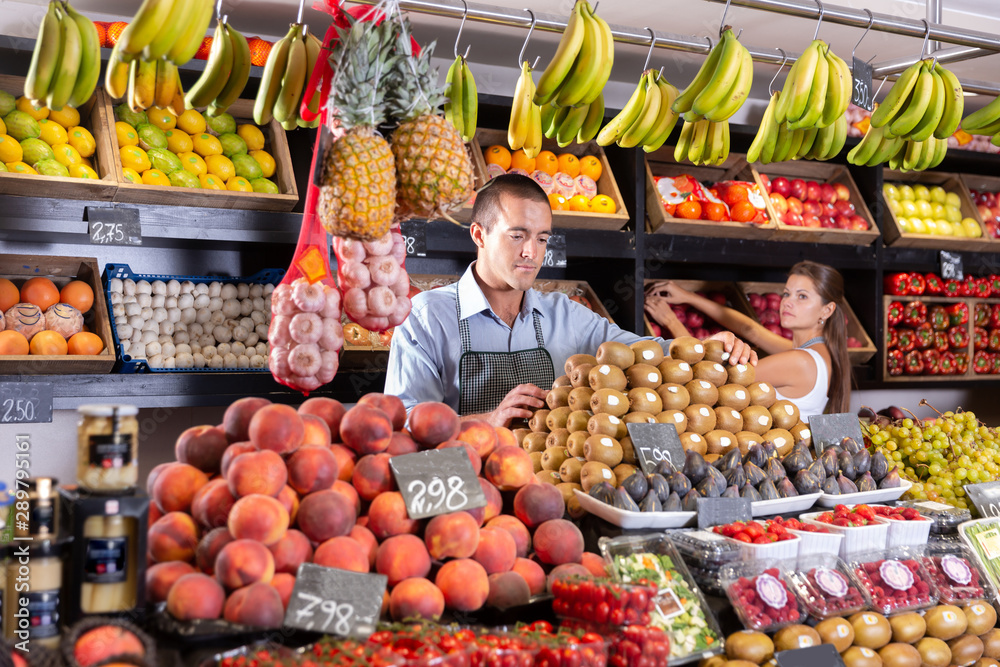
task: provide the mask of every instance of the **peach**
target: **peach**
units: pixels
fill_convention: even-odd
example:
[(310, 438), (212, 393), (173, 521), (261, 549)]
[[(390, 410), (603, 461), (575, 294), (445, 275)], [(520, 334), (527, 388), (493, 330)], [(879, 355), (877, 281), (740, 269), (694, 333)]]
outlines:
[(226, 478), (232, 495), (239, 498), (253, 494), (260, 494), (276, 498), (288, 481), (288, 472), (284, 461), (279, 454), (271, 450), (266, 449), (242, 454), (231, 461), (227, 471)]
[(505, 530), (501, 528), (484, 528), (479, 531), (479, 543), (472, 558), (481, 565), (490, 574), (510, 571), (517, 557), (517, 548), (513, 537)]
[(527, 604), (531, 596), (531, 592), (527, 583), (523, 577), (515, 571), (490, 574), (488, 578), (489, 586), (489, 592), (486, 603), (489, 606), (503, 610), (508, 608)]
[(378, 543), (373, 533), (366, 527), (359, 525), (355, 525), (350, 531), (349, 536), (359, 543), (365, 551), (369, 562), (369, 570), (375, 567), (376, 556), (378, 548)]
[(535, 531), (533, 540), (535, 552), (543, 563), (554, 565), (560, 565), (568, 563), (579, 563), (583, 552), (584, 541), (582, 534), (577, 526), (569, 521), (562, 519), (553, 519), (541, 524)]
[(147, 536), (149, 553), (156, 562), (179, 561), (193, 561), (199, 538), (198, 529), (193, 519), (187, 514), (183, 512), (168, 512), (148, 528)]
[(300, 565), (305, 562), (312, 562), (314, 552), (309, 540), (303, 533), (295, 529), (289, 529), (283, 539), (269, 547), (274, 559), (274, 566), (275, 572), (296, 574)]
[(338, 479), (350, 483), (352, 478), (357, 456), (355, 452), (343, 445), (335, 444), (329, 448), (337, 460), (338, 468)]
[(606, 567), (606, 560), (597, 554), (589, 552), (584, 552), (581, 557), (581, 563), (593, 576), (601, 578), (607, 577), (608, 573)]
[(501, 491), (516, 490), (534, 481), (534, 465), (528, 453), (519, 447), (513, 446), (503, 446), (496, 449), (487, 459), (484, 466), (484, 476)]
[(364, 395), (357, 401), (357, 405), (363, 405), (375, 408), (380, 410), (389, 417), (394, 431), (400, 431), (405, 425), (407, 416), (405, 407), (402, 401), (398, 397), (379, 393), (369, 393)]
[(380, 541), (396, 535), (419, 533), (421, 521), (410, 519), (409, 517), (403, 497), (399, 492), (388, 492), (379, 495), (372, 502), (369, 508), (368, 515), (369, 520), (368, 527), (376, 538)]
[(225, 600), (225, 593), (222, 587), (216, 580), (209, 576), (201, 573), (192, 573), (181, 576), (171, 588), (167, 600), (167, 610), (175, 618), (179, 620), (212, 619), (218, 618), (222, 612)]
[(523, 487), (516, 493), (513, 505), (515, 515), (528, 529), (533, 529), (549, 520), (562, 518), (565, 512), (565, 504), (562, 494), (555, 486), (548, 484), (532, 484)]
[(284, 609), (286, 610), (296, 581), (295, 575), (284, 573), (276, 573), (269, 584), (272, 587), (278, 592)]
[(494, 450), (498, 445), (498, 436), (496, 431), (491, 425), (484, 421), (476, 420), (461, 421), (459, 433), (457, 439), (473, 446), (481, 459), (487, 458)]
[(576, 563), (566, 563), (557, 566), (550, 571), (546, 580), (546, 591), (551, 594), (552, 590), (552, 586), (554, 582), (560, 579), (569, 577), (588, 576), (589, 572), (587, 568), (580, 564)]
[(505, 427), (494, 427), (497, 437), (497, 447), (506, 446), (521, 446), (513, 432), (513, 431)]
[(226, 410), (224, 414), (222, 427), (230, 444), (249, 440), (249, 427), (253, 417), (257, 411), (271, 404), (268, 399), (259, 397), (246, 397), (233, 402)]
[(527, 527), (517, 518), (509, 515), (501, 515), (493, 518), (485, 524), (487, 528), (497, 528), (502, 529), (508, 532), (514, 540), (516, 547), (516, 553), (519, 558), (526, 558), (531, 549), (531, 534)]
[(317, 547), (312, 562), (319, 565), (367, 574), (370, 570), (370, 563), (366, 547), (349, 536), (341, 536), (332, 538), (324, 542)]
[(242, 454), (257, 451), (257, 449), (250, 441), (232, 443), (223, 454), (220, 464), (220, 472), (223, 477), (227, 475), (229, 466), (235, 458)]
[(305, 431), (302, 444), (305, 445), (317, 445), (325, 447), (329, 447), (332, 443), (332, 437), (327, 423), (321, 418), (314, 415), (304, 415), (300, 413)]
[(153, 486), (153, 499), (161, 511), (165, 513), (176, 511), (189, 512), (195, 493), (203, 486), (209, 482), (206, 474), (193, 466), (182, 463), (174, 463), (162, 470), (157, 476)]
[(166, 600), (170, 589), (174, 583), (183, 575), (196, 572), (195, 568), (189, 563), (181, 561), (168, 561), (170, 562), (157, 563), (147, 568), (145, 577), (147, 602), (158, 603)]
[(435, 584), (442, 591), (447, 607), (459, 611), (471, 612), (480, 609), (488, 598), (490, 586), (486, 570), (476, 561), (469, 559), (460, 559), (446, 562), (439, 570), (435, 578)]
[(170, 466), (174, 465), (173, 461), (167, 462), (156, 465), (150, 472), (147, 478), (146, 487), (147, 495), (152, 499), (154, 485), (157, 478), (161, 472)]
[(342, 403), (334, 399), (323, 397), (316, 397), (305, 400), (298, 408), (298, 412), (303, 415), (314, 415), (319, 417), (327, 423), (333, 440), (338, 442), (339, 436), (340, 423), (346, 411)]
[(391, 587), (406, 579), (413, 577), (426, 577), (431, 570), (431, 559), (423, 542), (418, 536), (405, 534), (391, 537), (385, 540), (379, 547), (376, 559), (376, 572), (388, 576), (388, 585)]
[(160, 510), (153, 501), (149, 506), (149, 512), (147, 521), (147, 525), (151, 525), (161, 517), (165, 514)]
[(237, 500), (230, 512), (227, 524), (230, 532), (235, 538), (256, 540), (267, 546), (276, 543), (284, 537), (289, 526), (289, 514), (283, 505), (275, 498), (259, 494), (252, 494)]
[(278, 591), (267, 583), (258, 582), (232, 592), (225, 603), (223, 615), (226, 621), (255, 627), (268, 628), (277, 628), (281, 626), (284, 618), (284, 604)]
[(458, 415), (447, 404), (435, 402), (425, 402), (415, 406), (410, 410), (409, 428), (411, 437), (424, 449), (432, 448), (443, 442), (456, 438), (460, 428), (460, 421)]
[(361, 505), (361, 501), (357, 491), (351, 484), (338, 479), (334, 481), (329, 489), (341, 495), (350, 502), (355, 511), (355, 516), (360, 515)]
[(224, 546), (235, 540), (226, 527), (219, 527), (210, 531), (203, 536), (196, 549), (196, 563), (200, 571), (213, 576), (216, 559), (219, 553)]
[(393, 588), (390, 597), (390, 611), (392, 618), (396, 621), (426, 620), (437, 621), (444, 612), (445, 600), (441, 590), (433, 583), (427, 579), (414, 577), (403, 581)]
[(219, 473), (221, 457), (229, 445), (226, 435), (221, 427), (206, 425), (189, 428), (182, 432), (175, 443), (175, 455), (178, 462), (190, 464), (208, 474)]
[(294, 408), (280, 404), (272, 404), (259, 409), (252, 417), (248, 431), (250, 440), (258, 449), (274, 451), (279, 454), (285, 454), (293, 452), (302, 444), (305, 434), (305, 427), (301, 418)]
[(306, 444), (299, 448), (289, 457), (287, 462), (288, 484), (302, 496), (312, 492), (329, 488), (338, 475), (337, 461), (335, 455), (330, 451), (329, 446)]
[(519, 556), (511, 570), (521, 575), (528, 585), (531, 596), (543, 594), (546, 590), (546, 576), (544, 571), (540, 565), (534, 561)]
[(343, 496), (331, 490), (314, 492), (303, 498), (300, 504), (297, 523), (299, 529), (314, 543), (320, 543), (337, 536), (347, 535), (350, 531), (355, 522), (356, 515), (354, 509)]
[(197, 492), (192, 500), (191, 511), (192, 516), (202, 527), (210, 529), (226, 525), (229, 513), (236, 500), (230, 491), (227, 481), (222, 478), (215, 478), (210, 481)]
[(475, 519), (465, 512), (460, 511), (452, 513), (435, 516), (428, 522), (425, 531), (425, 543), (431, 557), (436, 560), (443, 560), (447, 558), (468, 558), (473, 556), (479, 544), (479, 528)]
[(285, 508), (289, 515), (289, 519), (290, 525), (295, 524), (300, 503), (300, 499), (298, 494), (291, 487), (286, 485), (278, 494), (277, 498)]
[(387, 449), (393, 432), (392, 423), (390, 417), (380, 410), (371, 406), (359, 405), (347, 411), (340, 424), (340, 437), (344, 445), (361, 455), (372, 454), (383, 452)]
[(237, 539), (227, 544), (219, 551), (215, 564), (215, 575), (218, 580), (225, 588), (232, 590), (258, 582), (268, 583), (275, 573), (275, 562), (271, 551), (264, 545), (254, 540), (248, 539)]
[(398, 456), (407, 454), (416, 453), (419, 449), (418, 445), (409, 435), (406, 431), (393, 432), (386, 452), (391, 456)]
[(466, 452), (473, 470), (476, 475), (480, 474), (482, 467), (482, 461), (474, 446), (466, 442), (459, 440), (449, 440), (438, 445), (435, 449), (459, 448), (463, 448)]
[(396, 489), (395, 479), (390, 468), (390, 455), (386, 453), (364, 455), (358, 461), (355, 467), (352, 482), (360, 497), (367, 501), (371, 501), (380, 494)]
[(104, 663), (110, 657), (126, 654), (145, 656), (146, 651), (142, 642), (133, 632), (121, 627), (110, 625), (102, 625), (86, 632), (79, 636), (73, 648), (73, 656), (78, 667), (90, 667), (99, 663)]
[(486, 522), (500, 514), (503, 506), (503, 499), (496, 487), (484, 478), (479, 477), (478, 480), (487, 502), (485, 506), (466, 510), (478, 523), (481, 526)]

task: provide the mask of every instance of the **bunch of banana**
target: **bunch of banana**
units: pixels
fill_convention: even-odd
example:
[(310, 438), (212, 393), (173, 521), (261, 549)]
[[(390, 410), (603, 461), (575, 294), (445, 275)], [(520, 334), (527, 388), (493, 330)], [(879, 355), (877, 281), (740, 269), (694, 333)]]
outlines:
[(964, 110), (964, 97), (961, 85), (953, 73), (933, 61), (924, 60), (916, 63), (903, 72), (890, 90), (887, 96), (871, 116), (871, 125), (875, 128), (884, 128), (888, 135), (923, 142), (933, 136), (938, 139), (947, 139), (957, 130)]
[(597, 144), (605, 146), (615, 143), (624, 148), (630, 148), (641, 145), (646, 152), (656, 151), (669, 136), (678, 120), (678, 116), (671, 107), (679, 91), (655, 70), (647, 70), (643, 74), (637, 87), (621, 112), (612, 119), (597, 135)]
[(722, 165), (728, 157), (730, 144), (730, 134), (728, 121), (713, 122), (707, 119), (703, 119), (695, 122), (684, 121), (680, 137), (675, 147), (674, 158), (676, 162), (689, 161), (697, 165), (712, 166)]
[[(267, 124), (272, 118), (280, 123), (287, 130), (303, 127), (318, 127), (319, 117), (309, 123), (300, 118), (299, 111), (304, 91), (319, 56), (322, 45), (319, 39), (309, 32), (307, 26), (300, 24), (291, 24), (290, 29), (284, 38), (275, 43), (265, 64), (254, 106), (254, 120), (259, 125)], [(319, 109), (319, 90), (317, 89), (307, 107), (314, 112)]]
[(606, 22), (595, 14), (587, 0), (576, 0), (565, 30), (553, 58), (542, 74), (533, 95), (533, 102), (539, 106), (550, 103), (557, 107), (588, 105), (593, 103), (601, 93), (608, 80), (614, 60), (614, 41), (610, 28)]
[(541, 108), (533, 101), (536, 89), (532, 75), (532, 68), (528, 62), (524, 61), (522, 65), (522, 71), (517, 83), (513, 99), (510, 119), (508, 129), (508, 144), (512, 150), (523, 149), (526, 156), (530, 158), (536, 157), (541, 150), (542, 142)]
[(965, 118), (961, 124), (962, 129), (970, 134), (985, 136), (992, 136), (991, 143), (996, 146), (1000, 146), (1000, 96), (988, 104)]
[(747, 161), (765, 164), (789, 160), (804, 159), (826, 161), (838, 155), (846, 141), (848, 126), (846, 115), (841, 115), (830, 125), (820, 128), (813, 127), (809, 128), (791, 129), (791, 124), (787, 122), (779, 124), (776, 119), (776, 110), (780, 104), (782, 93), (777, 91), (772, 96), (766, 109), (757, 134), (747, 153)]
[(826, 42), (815, 39), (792, 66), (783, 87), (781, 99), (775, 110), (775, 119), (778, 124), (788, 123), (791, 130), (829, 127), (845, 114), (850, 103), (852, 92), (853, 76), (846, 62), (830, 50)]
[(906, 171), (919, 171), (932, 168), (941, 163), (947, 152), (947, 138), (942, 139), (932, 136), (922, 141), (913, 140), (890, 134), (886, 126), (878, 127), (871, 125), (860, 143), (848, 153), (847, 159), (852, 164), (869, 167), (888, 162), (891, 168)]
[(249, 78), (251, 59), (250, 49), (246, 38), (225, 21), (219, 21), (216, 27), (210, 52), (204, 70), (199, 78), (185, 94), (184, 103), (189, 108), (197, 108), (208, 107), (207, 112), (209, 116), (215, 116), (224, 112), (241, 94)]
[(727, 27), (721, 39), (713, 48), (692, 82), (676, 99), (672, 105), (673, 111), (689, 122), (705, 119), (715, 122), (726, 120), (738, 111), (747, 97), (752, 84), (753, 72), (753, 63), (749, 52), (732, 33), (732, 29)]
[(144, 0), (139, 10), (119, 37), (120, 54), (130, 62), (134, 57), (153, 62), (165, 57), (178, 66), (183, 65), (195, 55), (203, 40), (211, 18), (215, 3), (210, 0)]
[(889, 168), (902, 171), (921, 171), (934, 168), (942, 162), (947, 152), (948, 139), (939, 139), (933, 136), (926, 140), (921, 142), (911, 140), (905, 141), (905, 149), (900, 150), (888, 160)]
[(93, 22), (73, 9), (67, 2), (52, 0), (41, 23), (24, 88), (24, 94), (36, 106), (47, 106), (53, 110), (59, 110), (68, 104), (74, 108), (87, 102), (93, 93), (100, 75), (101, 59), (97, 30)]
[(446, 94), (448, 98), (444, 105), (445, 118), (456, 128), (466, 142), (470, 141), (476, 132), (478, 111), (478, 93), (476, 83), (466, 60), (463, 56), (458, 56), (449, 69), (446, 80), (447, 86)]
[(590, 105), (585, 104), (575, 107), (556, 107), (551, 102), (541, 106), (541, 124), (544, 136), (548, 138), (555, 139), (560, 147), (565, 147), (575, 141), (581, 144), (589, 142), (597, 136), (603, 122), (605, 107), (602, 93)]

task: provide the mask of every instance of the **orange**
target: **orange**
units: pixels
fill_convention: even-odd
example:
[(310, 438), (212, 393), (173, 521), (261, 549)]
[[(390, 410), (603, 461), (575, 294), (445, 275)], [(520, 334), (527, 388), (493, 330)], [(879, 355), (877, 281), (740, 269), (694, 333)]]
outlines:
[(107, 42), (107, 37), (106, 22), (94, 22), (95, 27), (97, 31), (98, 39), (98, 43), (101, 47), (105, 47), (110, 46)]
[(588, 212), (593, 210), (591, 207), (590, 199), (583, 195), (575, 195), (568, 200), (569, 210), (581, 212)]
[(107, 44), (110, 48), (117, 44), (119, 38), (122, 32), (128, 25), (127, 23), (119, 21), (110, 24), (107, 28)]
[(29, 354), (30, 348), (27, 339), (19, 332), (12, 330), (0, 331), (0, 356), (7, 355), (25, 355)]
[(257, 66), (263, 66), (265, 65), (273, 44), (258, 37), (254, 37), (247, 41), (251, 52), (251, 64)]
[(209, 53), (211, 49), (213, 38), (211, 37), (205, 37), (203, 40), (201, 45), (193, 58), (203, 60), (207, 60)]
[(726, 218), (726, 209), (724, 204), (713, 202), (709, 202), (705, 204), (703, 213), (706, 219), (713, 221), (724, 221)]
[(74, 280), (65, 285), (60, 292), (60, 302), (69, 304), (78, 310), (82, 313), (88, 312), (93, 305), (94, 295), (92, 288), (85, 282), (78, 280)]
[(616, 204), (610, 196), (602, 194), (598, 194), (590, 200), (590, 205), (592, 210), (597, 213), (614, 214), (617, 210)]
[(502, 145), (495, 145), (488, 148), (484, 151), (484, 159), (487, 164), (495, 164), (499, 166), (505, 171), (510, 170), (512, 158), (510, 151)]
[(597, 157), (588, 155), (579, 159), (580, 167), (580, 173), (591, 178), (596, 182), (598, 181), (603, 171), (603, 167), (600, 161)]
[(727, 188), (723, 198), (722, 196), (723, 201), (731, 207), (740, 202), (747, 201), (749, 196), (749, 193), (747, 187), (741, 184), (733, 184)]
[(528, 158), (522, 149), (519, 149), (512, 154), (510, 168), (521, 168), (529, 174), (534, 171), (536, 162), (535, 158)]
[(535, 168), (553, 176), (559, 171), (558, 165), (558, 161), (554, 153), (550, 151), (541, 151), (536, 157), (536, 163)]
[(558, 170), (567, 174), (572, 178), (576, 178), (581, 172), (580, 160), (574, 155), (565, 153), (558, 156)]
[(734, 206), (731, 207), (731, 214), (732, 220), (739, 222), (747, 222), (751, 221), (756, 217), (757, 211), (755, 207), (748, 201), (738, 201)]
[(99, 355), (103, 350), (105, 346), (100, 336), (90, 332), (82, 331), (72, 336), (67, 342), (68, 354), (73, 355)]
[(30, 343), (30, 354), (41, 355), (63, 355), (67, 354), (68, 346), (66, 339), (56, 331), (48, 330), (43, 330), (32, 336)]
[(702, 204), (696, 200), (689, 198), (676, 206), (674, 214), (676, 218), (689, 219), (700, 219), (702, 211)]
[(10, 308), (20, 302), (19, 289), (9, 280), (4, 278), (0, 278), (0, 313), (5, 312)]
[(34, 277), (25, 282), (21, 289), (21, 298), (23, 302), (34, 304), (44, 312), (49, 307), (59, 302), (60, 295), (58, 289), (52, 281), (44, 277)]
[(548, 198), (550, 202), (550, 206), (552, 210), (570, 210), (569, 203), (566, 197), (557, 193), (548, 194)]

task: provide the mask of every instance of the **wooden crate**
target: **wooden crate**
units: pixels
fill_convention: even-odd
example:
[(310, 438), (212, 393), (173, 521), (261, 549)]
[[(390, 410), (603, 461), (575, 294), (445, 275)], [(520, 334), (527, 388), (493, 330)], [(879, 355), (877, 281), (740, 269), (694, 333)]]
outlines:
[[(100, 84), (90, 99), (79, 109), (81, 125), (92, 133), (96, 144), (95, 154), (90, 158), (100, 180), (0, 172), (0, 194), (10, 195), (37, 196), (92, 201), (112, 201), (118, 188), (115, 164), (117, 158), (116, 141), (112, 141), (108, 131), (106, 95)], [(0, 74), (0, 89), (17, 97), (23, 96), (25, 77)]]
[(108, 311), (96, 258), (34, 255), (0, 255), (0, 277), (8, 278), (19, 288), (29, 278), (42, 276), (50, 278), (60, 289), (72, 280), (77, 279), (86, 282), (94, 291), (94, 300), (92, 308), (83, 318), (90, 331), (100, 336), (106, 347), (99, 355), (14, 355), (0, 356), (0, 375), (90, 374), (110, 372), (115, 363), (114, 347)]
[[(852, 365), (864, 364), (873, 357), (877, 350), (876, 346), (859, 322), (857, 317), (850, 305), (845, 298), (844, 305), (844, 313), (847, 318), (847, 332), (848, 336), (855, 338), (863, 343), (862, 347), (856, 348), (848, 348), (848, 355)], [(749, 303), (749, 294), (754, 293), (762, 294), (775, 293), (781, 294), (784, 288), (783, 283), (745, 281), (737, 283)], [(751, 305), (749, 314), (754, 320), (760, 322)]]
[[(261, 129), (265, 137), (265, 148), (275, 160), (276, 169), (270, 180), (274, 181), (279, 188), (280, 194), (253, 193), (139, 184), (133, 184), (124, 178), (119, 152), (114, 150), (114, 173), (118, 181), (118, 188), (113, 201), (122, 203), (147, 204), (274, 211), (291, 211), (299, 201), (285, 130), (273, 119)], [(227, 111), (236, 118), (237, 124), (251, 122), (254, 99), (238, 99)], [(115, 137), (113, 103), (105, 96), (109, 132)]]
[(839, 183), (845, 185), (851, 194), (849, 200), (854, 206), (857, 214), (867, 221), (869, 228), (865, 231), (825, 228), (811, 228), (791, 226), (784, 224), (774, 209), (769, 198), (767, 205), (770, 217), (778, 226), (773, 236), (774, 240), (817, 243), (857, 245), (870, 245), (881, 234), (860, 192), (845, 165), (800, 160), (793, 162), (774, 163), (766, 166), (754, 165), (753, 169), (760, 182), (759, 175), (764, 172), (770, 179), (781, 176), (791, 179), (797, 178), (832, 184)]
[[(960, 174), (959, 176), (971, 201), (971, 190), (983, 191), (1000, 193), (1000, 176), (988, 176), (977, 174)], [(989, 243), (996, 244), (998, 239), (991, 237), (982, 216), (978, 216), (983, 224), (984, 232), (984, 237)], [(978, 214), (978, 209), (973, 201), (973, 204)]]
[(909, 247), (978, 252), (988, 252), (990, 241), (985, 238), (985, 230), (977, 210), (970, 198), (965, 184), (957, 175), (941, 172), (911, 172), (907, 173), (886, 169), (883, 173), (883, 183), (921, 184), (931, 187), (939, 185), (949, 192), (956, 192), (961, 200), (962, 218), (969, 217), (977, 221), (982, 231), (982, 236), (978, 238), (944, 236), (927, 234), (904, 233), (895, 214), (889, 208), (883, 193), (878, 193), (885, 212), (883, 218), (883, 236), (886, 244), (899, 247)]
[(899, 301), (904, 304), (914, 301), (918, 301), (930, 305), (950, 305), (956, 303), (969, 303), (970, 315), (969, 320), (966, 326), (969, 337), (969, 343), (966, 349), (969, 360), (969, 368), (965, 374), (937, 375), (904, 375), (893, 376), (888, 373), (887, 365), (884, 361), (881, 371), (883, 381), (890, 383), (925, 382), (945, 382), (951, 380), (995, 380), (997, 376), (988, 374), (978, 375), (974, 373), (973, 366), (974, 351), (973, 346), (973, 314), (976, 301), (984, 301), (994, 303), (1000, 300), (989, 300), (962, 298), (950, 298), (934, 296), (906, 296), (884, 295), (882, 312), (883, 330), (887, 337), (890, 326), (888, 322), (888, 315), (889, 305), (894, 301)]
[[(736, 283), (717, 281), (670, 279), (677, 285), (691, 292), (709, 292), (716, 291), (721, 292), (726, 296), (727, 306), (745, 315), (753, 316), (749, 303)], [(656, 322), (663, 329), (664, 337), (668, 334), (673, 337), (690, 334), (686, 327), (674, 316), (667, 322)], [(644, 315), (645, 331), (647, 335), (653, 335), (648, 315)], [(665, 279), (646, 279), (645, 284), (646, 290), (654, 283), (663, 281)]]
[(769, 210), (769, 221), (760, 225), (731, 221), (713, 221), (676, 218), (668, 215), (661, 202), (654, 178), (660, 176), (677, 176), (686, 173), (705, 185), (727, 180), (738, 180), (756, 183), (762, 194), (765, 192), (755, 173), (742, 154), (731, 154), (720, 167), (697, 166), (687, 163), (677, 163), (673, 157), (674, 146), (665, 146), (645, 157), (646, 209), (649, 232), (664, 234), (698, 236), (716, 238), (769, 239), (773, 236), (776, 226)]
[[(579, 157), (590, 155), (596, 156), (601, 161), (602, 173), (597, 182), (597, 192), (608, 196), (615, 202), (616, 212), (612, 214), (570, 211), (552, 211), (553, 226), (557, 228), (575, 228), (605, 230), (619, 230), (628, 223), (629, 217), (622, 195), (611, 171), (604, 149), (594, 141), (583, 144), (573, 143), (561, 149), (554, 140), (544, 139), (542, 149), (551, 151), (557, 155), (564, 153), (570, 153)], [(475, 137), (480, 149), (495, 145), (508, 146), (506, 131), (502, 130), (479, 128)], [(485, 172), (485, 161), (482, 166)]]

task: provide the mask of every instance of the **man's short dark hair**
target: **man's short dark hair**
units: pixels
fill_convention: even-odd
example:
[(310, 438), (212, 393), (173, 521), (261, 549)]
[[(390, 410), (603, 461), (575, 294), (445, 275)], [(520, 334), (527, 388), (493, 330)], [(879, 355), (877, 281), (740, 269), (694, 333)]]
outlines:
[(503, 197), (518, 198), (543, 204), (549, 207), (550, 203), (546, 194), (539, 184), (529, 177), (519, 174), (504, 174), (490, 180), (484, 188), (477, 194), (472, 213), (472, 221), (478, 223), (489, 233), (492, 229), (495, 221), (502, 214)]

